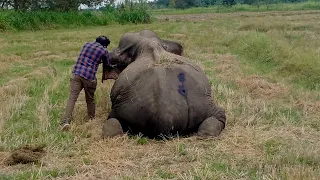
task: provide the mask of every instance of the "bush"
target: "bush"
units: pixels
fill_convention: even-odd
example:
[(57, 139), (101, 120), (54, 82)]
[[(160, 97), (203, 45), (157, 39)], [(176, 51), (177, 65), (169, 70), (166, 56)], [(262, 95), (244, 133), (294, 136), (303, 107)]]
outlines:
[(48, 29), (64, 27), (89, 26), (98, 25), (106, 25), (111, 23), (107, 16), (102, 16), (94, 15), (90, 12), (80, 13), (82, 12), (52, 12), (48, 11), (26, 12), (19, 12), (10, 11), (3, 13), (1, 13), (0, 18), (0, 31), (14, 30), (19, 30), (17, 31), (25, 30), (33, 30)]
[(152, 22), (151, 10), (150, 9), (148, 5), (144, 2), (137, 3), (129, 2), (125, 2), (119, 6), (116, 12), (116, 17), (118, 22), (122, 24), (131, 23), (137, 24), (140, 23), (148, 23)]
[(0, 31), (4, 31), (15, 30), (19, 31), (24, 30), (37, 30), (44, 29), (65, 28), (69, 27), (90, 26), (102, 26), (114, 23), (118, 23), (122, 24), (133, 23), (137, 24), (140, 23), (152, 23), (151, 13), (147, 4), (145, 3), (126, 3), (122, 4), (120, 8), (115, 8), (108, 6), (102, 11), (94, 11), (72, 12), (65, 12), (43, 11), (29, 11), (25, 12), (7, 11), (1, 11), (0, 16)]

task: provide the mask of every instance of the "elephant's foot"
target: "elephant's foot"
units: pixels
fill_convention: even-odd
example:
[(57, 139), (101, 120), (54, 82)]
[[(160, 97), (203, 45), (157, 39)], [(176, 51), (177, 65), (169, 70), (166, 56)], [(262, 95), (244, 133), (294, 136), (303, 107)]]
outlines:
[(208, 117), (205, 121), (204, 120), (200, 126), (199, 126), (197, 134), (199, 136), (207, 136), (215, 137), (219, 136), (223, 129), (224, 129), (224, 125), (223, 122), (218, 121), (216, 118), (212, 117), (209, 118)]
[(123, 134), (123, 130), (121, 125), (119, 121), (117, 119), (113, 118), (109, 119), (103, 124), (102, 135), (103, 138), (113, 137), (116, 136), (121, 135)]

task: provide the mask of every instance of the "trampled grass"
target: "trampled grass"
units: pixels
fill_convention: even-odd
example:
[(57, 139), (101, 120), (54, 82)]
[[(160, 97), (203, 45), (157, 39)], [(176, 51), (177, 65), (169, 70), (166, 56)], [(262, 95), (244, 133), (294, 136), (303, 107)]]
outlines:
[[(319, 120), (320, 114), (319, 77), (319, 62), (320, 56), (319, 25), (320, 11), (298, 11), (294, 12), (243, 13), (227, 14), (169, 16), (170, 20), (146, 25), (115, 25), (106, 27), (91, 27), (75, 29), (66, 29), (31, 32), (0, 33), (0, 75), (0, 99), (3, 104), (0, 108), (0, 162), (8, 156), (11, 149), (27, 144), (45, 144), (47, 153), (39, 164), (8, 166), (0, 164), (0, 179), (46, 179), (58, 177), (62, 179), (210, 179), (320, 179), (320, 165)], [(157, 141), (136, 137), (123, 137), (101, 140), (100, 136), (102, 124), (111, 108), (109, 94), (113, 81), (105, 81), (101, 83), (101, 67), (98, 74), (97, 105), (97, 118), (89, 122), (85, 121), (86, 107), (83, 93), (79, 98), (75, 109), (71, 132), (60, 132), (58, 124), (64, 111), (69, 91), (69, 78), (73, 65), (84, 42), (93, 40), (97, 35), (105, 34), (111, 38), (110, 49), (115, 48), (123, 32), (140, 30), (145, 28), (153, 30), (161, 37), (182, 42), (185, 48), (185, 55), (202, 67), (211, 81), (215, 99), (227, 112), (227, 126), (221, 137), (212, 139), (186, 138), (178, 138), (167, 141)]]

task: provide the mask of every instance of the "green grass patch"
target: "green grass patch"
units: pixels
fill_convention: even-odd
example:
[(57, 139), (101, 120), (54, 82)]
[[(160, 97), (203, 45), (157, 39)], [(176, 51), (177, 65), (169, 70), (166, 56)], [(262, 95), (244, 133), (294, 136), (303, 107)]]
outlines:
[[(240, 37), (236, 37), (231, 46), (232, 52), (238, 55), (243, 62), (253, 67), (248, 73), (268, 74), (272, 73), (282, 77), (291, 78), (291, 82), (298, 86), (313, 90), (319, 89), (320, 85), (320, 61), (318, 61), (318, 56), (315, 50), (309, 54), (304, 52), (309, 51), (306, 47), (296, 46), (297, 47), (292, 46), (290, 42), (281, 39), (277, 39), (265, 33), (255, 31), (251, 31), (245, 35)], [(296, 44), (303, 41), (306, 39), (300, 39)]]
[(269, 140), (267, 140), (264, 145), (264, 150), (267, 156), (273, 156), (280, 152), (281, 147), (281, 143), (280, 143), (277, 141), (273, 139)]
[(40, 179), (45, 178), (43, 177), (50, 178), (57, 178), (67, 176), (72, 176), (76, 174), (76, 169), (73, 167), (66, 167), (66, 168), (62, 170), (60, 169), (53, 170), (39, 171), (40, 170), (28, 171), (22, 172), (10, 175), (1, 175), (0, 173), (0, 179), (3, 180), (10, 180), (14, 179), (21, 180)]
[(188, 154), (187, 149), (185, 144), (178, 144), (177, 150), (179, 155), (182, 156), (184, 156)]
[(14, 79), (20, 76), (22, 76), (32, 71), (32, 67), (23, 65), (21, 64), (14, 63), (10, 68), (0, 73), (4, 77), (0, 79), (0, 86), (1, 86), (12, 79)]
[(175, 178), (175, 175), (172, 173), (167, 172), (162, 170), (159, 170), (155, 173), (162, 179), (171, 179)]
[(272, 71), (272, 68), (274, 68), (278, 66), (278, 62), (276, 62), (274, 57), (273, 56), (273, 51), (271, 43), (271, 40), (266, 34), (257, 32), (255, 33), (250, 33), (246, 35), (241, 37), (238, 41), (237, 47), (234, 47), (234, 51), (243, 58), (248, 62), (246, 63), (254, 64), (256, 68), (259, 68), (258, 71), (263, 72), (268, 72)]
[[(52, 67), (58, 72), (55, 76), (45, 77), (33, 76), (29, 78), (27, 94), (29, 98), (19, 113), (15, 113), (11, 118), (7, 120), (4, 129), (0, 134), (1, 135), (0, 148), (3, 149), (9, 150), (26, 144), (43, 143), (48, 146), (57, 146), (59, 141), (59, 145), (63, 145), (63, 142), (69, 142), (74, 137), (67, 133), (61, 132), (57, 132), (57, 128), (59, 124), (60, 116), (62, 110), (61, 106), (56, 106), (63, 104), (68, 95), (67, 93), (68, 83), (64, 83), (68, 80), (65, 74), (65, 79), (61, 79), (62, 81), (57, 85), (58, 89), (50, 90), (51, 81), (56, 78), (61, 76), (63, 72), (68, 72), (70, 66), (73, 61), (65, 60), (67, 61), (59, 61), (52, 64), (50, 63), (44, 63)], [(50, 118), (46, 130), (40, 128), (41, 124), (37, 112), (37, 106), (39, 105), (45, 90), (48, 90), (49, 100), (49, 104), (47, 104), (53, 108), (48, 109), (49, 117)]]
[(231, 7), (227, 6), (217, 5), (206, 7), (196, 7), (185, 9), (176, 9), (172, 8), (158, 9), (154, 9), (153, 12), (156, 15), (185, 14), (191, 14), (212, 13), (221, 13), (242, 12), (254, 12), (275, 11), (284, 11), (305, 10), (319, 10), (320, 8), (320, 2), (318, 1), (306, 1), (308, 2), (296, 3), (288, 3), (268, 4), (266, 5), (262, 4), (258, 5), (260, 6), (254, 5), (240, 4), (236, 4), (236, 5)]

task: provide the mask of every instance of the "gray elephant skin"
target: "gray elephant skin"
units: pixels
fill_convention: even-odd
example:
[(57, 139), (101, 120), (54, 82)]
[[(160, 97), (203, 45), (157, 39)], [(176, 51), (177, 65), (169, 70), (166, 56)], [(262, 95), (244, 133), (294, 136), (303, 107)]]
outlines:
[(150, 138), (155, 138), (174, 135), (185, 136), (193, 135), (214, 137), (219, 136), (225, 127), (226, 123), (226, 117), (225, 110), (214, 102), (210, 83), (207, 77), (201, 68), (187, 58), (177, 54), (170, 52), (160, 38), (152, 36), (150, 37), (136, 33), (124, 33), (120, 40), (119, 46), (116, 50), (111, 52), (112, 61), (124, 64), (125, 68), (116, 76), (109, 76), (116, 79), (112, 88), (110, 96), (112, 105), (111, 111), (103, 126), (102, 135), (104, 138), (117, 136), (126, 132), (130, 134), (142, 134)]
[[(117, 55), (116, 57), (115, 54), (120, 54), (121, 52), (124, 57), (126, 52), (122, 53), (124, 50), (125, 52), (127, 47), (128, 49), (128, 44), (132, 43), (132, 42), (122, 38), (122, 39), (119, 44), (118, 48), (114, 48), (110, 54), (111, 58), (111, 64), (116, 65), (118, 66), (116, 68), (112, 68), (109, 66), (105, 64), (103, 64), (103, 68), (102, 81), (110, 79), (117, 79), (118, 74), (120, 74), (127, 66), (131, 62), (132, 58), (131, 57), (125, 58), (120, 59)], [(146, 29), (133, 33), (124, 33), (123, 36), (130, 35), (136, 35), (141, 36), (145, 38), (155, 38), (160, 41), (165, 50), (172, 53), (182, 56), (183, 56), (183, 47), (181, 43), (174, 41), (159, 38), (159, 36), (151, 30)]]

